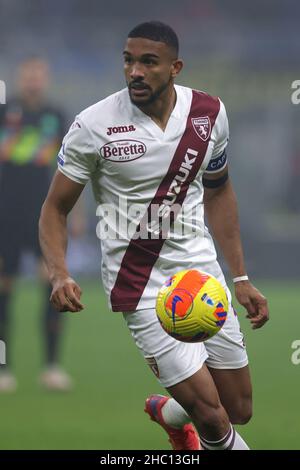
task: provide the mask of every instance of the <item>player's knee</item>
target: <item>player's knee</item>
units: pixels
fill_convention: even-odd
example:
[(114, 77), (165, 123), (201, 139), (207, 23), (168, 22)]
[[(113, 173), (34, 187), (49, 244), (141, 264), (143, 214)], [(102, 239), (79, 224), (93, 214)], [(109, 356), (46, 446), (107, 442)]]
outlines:
[(236, 404), (235, 409), (231, 411), (230, 415), (230, 419), (232, 424), (237, 424), (241, 425), (246, 424), (251, 420), (252, 416), (252, 400), (250, 399), (241, 399), (236, 402)]
[(201, 419), (202, 425), (205, 429), (205, 430), (209, 431), (219, 437), (223, 437), (228, 429), (228, 417), (225, 411), (222, 406), (216, 408), (212, 407), (208, 407), (203, 414)]
[(205, 434), (209, 433), (208, 434), (212, 436), (216, 436), (216, 440), (220, 435), (222, 438), (228, 429), (228, 423), (229, 425), (228, 417), (223, 407), (220, 403), (216, 404), (205, 404), (200, 400), (196, 400), (190, 413), (190, 415), (194, 422), (198, 422), (201, 429), (205, 430)]

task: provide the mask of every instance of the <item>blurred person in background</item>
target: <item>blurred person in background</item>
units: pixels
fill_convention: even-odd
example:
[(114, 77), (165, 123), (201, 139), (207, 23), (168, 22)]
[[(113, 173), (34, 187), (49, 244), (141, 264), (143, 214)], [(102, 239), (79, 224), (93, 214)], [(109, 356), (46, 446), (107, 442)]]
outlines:
[(53, 166), (64, 131), (64, 119), (61, 111), (48, 104), (46, 96), (49, 85), (49, 66), (45, 59), (30, 56), (19, 65), (17, 80), (18, 94), (0, 108), (0, 340), (5, 341), (7, 352), (7, 365), (0, 365), (0, 392), (14, 391), (17, 386), (17, 381), (11, 370), (11, 353), (9, 331), (11, 313), (9, 309), (12, 292), (22, 253), (27, 249), (35, 254), (39, 264), (39, 271), (44, 287), (44, 300), (42, 320), (42, 332), (45, 348), (44, 369), (39, 379), (41, 385), (48, 389), (59, 390), (70, 390), (72, 382), (67, 373), (58, 366), (60, 341), (62, 333), (62, 315), (56, 312), (49, 302), (50, 289), (45, 268), (42, 263), (37, 230), (40, 208), (47, 193)]

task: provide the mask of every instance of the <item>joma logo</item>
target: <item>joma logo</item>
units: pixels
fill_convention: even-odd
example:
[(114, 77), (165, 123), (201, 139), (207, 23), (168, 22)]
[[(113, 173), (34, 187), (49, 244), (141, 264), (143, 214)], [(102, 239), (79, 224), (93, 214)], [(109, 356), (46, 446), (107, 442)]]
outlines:
[(107, 135), (117, 134), (115, 133), (121, 133), (132, 132), (136, 130), (136, 129), (133, 125), (129, 125), (127, 126), (109, 127), (108, 126)]

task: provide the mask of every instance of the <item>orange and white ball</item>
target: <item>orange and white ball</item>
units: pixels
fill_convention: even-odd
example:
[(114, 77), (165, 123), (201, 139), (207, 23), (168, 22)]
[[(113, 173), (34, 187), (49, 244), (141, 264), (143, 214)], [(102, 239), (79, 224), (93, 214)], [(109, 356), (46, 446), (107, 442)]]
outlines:
[(214, 336), (222, 327), (226, 321), (228, 309), (228, 300), (225, 290), (218, 280), (209, 274), (194, 269), (181, 271), (177, 273), (166, 281), (158, 293), (156, 304), (156, 313), (161, 325), (166, 332), (177, 340), (185, 342), (202, 342)]

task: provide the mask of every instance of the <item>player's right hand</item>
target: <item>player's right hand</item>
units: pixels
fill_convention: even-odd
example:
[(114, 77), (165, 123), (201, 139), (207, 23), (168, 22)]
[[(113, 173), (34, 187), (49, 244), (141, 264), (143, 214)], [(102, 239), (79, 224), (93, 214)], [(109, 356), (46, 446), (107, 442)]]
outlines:
[(82, 311), (84, 307), (80, 300), (81, 295), (82, 291), (78, 284), (70, 277), (61, 278), (54, 280), (53, 285), (53, 289), (50, 297), (50, 301), (55, 309), (59, 312), (77, 312)]

